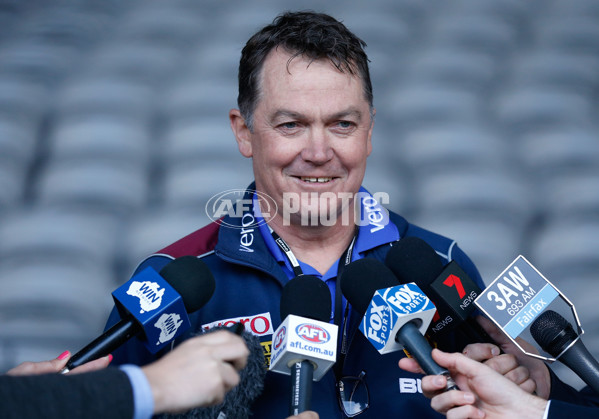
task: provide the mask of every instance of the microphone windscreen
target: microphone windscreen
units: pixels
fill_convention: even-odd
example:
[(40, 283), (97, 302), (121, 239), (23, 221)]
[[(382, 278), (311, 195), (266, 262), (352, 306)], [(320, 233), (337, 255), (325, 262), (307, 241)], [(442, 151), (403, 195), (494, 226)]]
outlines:
[[(264, 386), (264, 381), (267, 371), (263, 348), (258, 337), (244, 330), (241, 336), (249, 349), (249, 353), (246, 365), (244, 369), (240, 371), (240, 380), (239, 384), (227, 393), (222, 403), (218, 405), (198, 408), (193, 409), (180, 414), (166, 414), (158, 417), (162, 419), (247, 419), (252, 415), (251, 406), (255, 400), (259, 397), (263, 390)], [(204, 333), (211, 333), (216, 331), (230, 329), (225, 326), (220, 326), (211, 329)]]
[(443, 270), (443, 265), (439, 257), (433, 248), (422, 239), (415, 237), (406, 237), (393, 244), (386, 257), (385, 264), (391, 269), (401, 284), (412, 282), (416, 283), (422, 290), (426, 292), (431, 283), (440, 275)]
[(376, 290), (393, 287), (399, 285), (399, 283), (391, 270), (378, 260), (370, 258), (365, 258), (354, 261), (346, 266), (340, 278), (341, 284), (341, 289), (345, 297), (356, 311), (362, 315), (365, 313)]
[(182, 256), (169, 263), (161, 269), (159, 273), (177, 292), (182, 298), (186, 309), (188, 313), (192, 313), (198, 310), (202, 307), (209, 301), (213, 294), (215, 289), (215, 280), (209, 268), (203, 261), (194, 256)]
[(280, 310), (281, 320), (284, 320), (289, 314), (326, 322), (330, 320), (332, 305), (330, 290), (324, 281), (312, 275), (301, 275), (292, 279), (284, 286), (281, 297), (280, 304)]
[(530, 333), (539, 346), (554, 357), (556, 357), (565, 350), (567, 346), (571, 344), (578, 336), (571, 325), (566, 319), (556, 312), (552, 310), (547, 310), (540, 314), (533, 322), (530, 328)]

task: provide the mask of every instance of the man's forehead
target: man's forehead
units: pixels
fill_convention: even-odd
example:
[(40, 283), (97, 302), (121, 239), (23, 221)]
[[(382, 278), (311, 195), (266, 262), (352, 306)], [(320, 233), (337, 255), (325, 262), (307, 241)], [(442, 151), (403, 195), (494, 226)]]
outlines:
[(265, 78), (270, 81), (271, 77), (278, 80), (281, 78), (291, 78), (301, 72), (310, 71), (314, 72), (324, 70), (332, 71), (345, 78), (349, 83), (353, 79), (360, 81), (356, 72), (342, 71), (327, 57), (314, 59), (304, 55), (291, 52), (281, 47), (277, 47), (272, 49), (267, 55), (264, 62), (261, 73), (261, 82), (264, 82)]

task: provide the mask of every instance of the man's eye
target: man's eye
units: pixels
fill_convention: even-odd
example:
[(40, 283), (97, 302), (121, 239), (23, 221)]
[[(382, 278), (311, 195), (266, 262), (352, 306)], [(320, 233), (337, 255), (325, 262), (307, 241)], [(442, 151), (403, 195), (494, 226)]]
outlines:
[(293, 129), (297, 127), (297, 123), (295, 122), (286, 122), (281, 125), (282, 128), (287, 129)]
[(349, 121), (339, 121), (339, 123), (338, 123), (341, 128), (350, 128), (353, 124)]

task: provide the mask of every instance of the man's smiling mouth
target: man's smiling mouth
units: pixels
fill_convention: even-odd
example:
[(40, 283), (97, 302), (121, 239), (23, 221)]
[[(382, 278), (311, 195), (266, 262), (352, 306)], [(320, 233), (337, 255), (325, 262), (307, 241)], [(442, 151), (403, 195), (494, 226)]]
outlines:
[(301, 180), (305, 182), (312, 183), (326, 183), (332, 181), (333, 178), (331, 177), (300, 177)]

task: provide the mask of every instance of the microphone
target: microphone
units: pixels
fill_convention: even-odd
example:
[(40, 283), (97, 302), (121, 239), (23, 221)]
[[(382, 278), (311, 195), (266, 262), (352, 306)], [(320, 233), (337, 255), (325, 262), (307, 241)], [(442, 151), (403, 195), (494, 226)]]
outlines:
[(336, 361), (336, 354), (338, 327), (329, 323), (332, 305), (330, 292), (328, 286), (319, 278), (309, 275), (301, 275), (290, 280), (283, 288), (280, 306), (281, 319), (285, 319), (275, 332), (273, 339), (270, 371), (291, 375), (291, 388), (290, 415), (296, 415), (311, 408), (312, 381), (319, 381)]
[(190, 327), (187, 313), (192, 313), (204, 306), (212, 296), (215, 288), (215, 282), (212, 274), (204, 262), (193, 256), (183, 256), (172, 261), (162, 268), (159, 274), (149, 266), (114, 291), (112, 295), (121, 320), (70, 358), (68, 362), (61, 372), (65, 373), (87, 362), (107, 355), (134, 336), (140, 335), (147, 349), (154, 354)]
[(572, 326), (566, 319), (556, 312), (552, 310), (547, 310), (540, 314), (533, 322), (530, 328), (530, 332), (533, 338), (542, 349), (567, 366), (573, 371), (588, 385), (596, 392), (599, 393), (599, 363), (593, 357), (585, 346), (580, 337), (574, 330)]
[(248, 419), (252, 413), (250, 409), (254, 401), (259, 397), (263, 390), (264, 386), (264, 380), (266, 373), (266, 362), (263, 348), (258, 337), (245, 329), (241, 323), (237, 323), (232, 326), (221, 326), (210, 329), (205, 333), (211, 333), (220, 330), (229, 330), (241, 336), (244, 340), (249, 350), (246, 367), (239, 372), (240, 378), (239, 384), (227, 393), (222, 403), (214, 406), (196, 408), (180, 414), (162, 414), (159, 419)]
[(428, 375), (444, 375), (447, 379), (447, 390), (458, 389), (448, 371), (437, 364), (431, 357), (432, 348), (423, 335), (426, 331), (436, 311), (435, 307), (426, 295), (413, 283), (398, 285), (397, 279), (389, 268), (377, 260), (365, 258), (349, 263), (340, 277), (342, 292), (355, 310), (364, 317), (360, 325), (360, 330), (369, 341), (380, 353), (384, 354), (406, 348)]
[(453, 329), (458, 329), (470, 342), (495, 343), (493, 340), (471, 315), (476, 309), (474, 302), (482, 290), (463, 270), (454, 260), (444, 266), (433, 248), (422, 239), (415, 237), (407, 237), (400, 240), (392, 246), (386, 257), (385, 262), (401, 283), (412, 282), (416, 283), (426, 294), (432, 298), (438, 311), (434, 318), (428, 331), (432, 337), (441, 336)]

